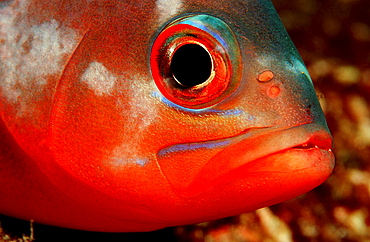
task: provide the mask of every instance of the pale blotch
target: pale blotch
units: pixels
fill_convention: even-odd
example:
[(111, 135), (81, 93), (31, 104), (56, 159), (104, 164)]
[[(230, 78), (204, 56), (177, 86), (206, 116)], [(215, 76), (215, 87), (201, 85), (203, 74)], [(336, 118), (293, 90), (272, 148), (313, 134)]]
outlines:
[(91, 62), (88, 67), (83, 74), (81, 78), (82, 82), (87, 84), (89, 88), (93, 90), (94, 91), (96, 95), (103, 96), (101, 95), (111, 94), (116, 83), (119, 77), (112, 73), (102, 64), (98, 62)]
[(131, 83), (130, 88), (127, 93), (128, 97), (128, 102), (129, 112), (133, 120), (136, 120), (136, 130), (140, 131), (144, 130), (156, 120), (157, 114), (158, 100), (150, 94), (157, 88), (152, 80), (146, 80), (140, 77), (136, 77)]
[[(79, 41), (80, 37), (75, 30), (63, 26), (54, 19), (38, 24), (33, 24), (27, 19), (28, 11), (28, 6), (31, 1), (18, 1), (0, 10), (0, 93), (11, 103), (18, 103), (20, 110), (27, 110), (31, 99), (43, 92), (48, 80), (51, 76), (61, 74), (66, 64), (67, 56), (72, 53)], [(54, 77), (51, 81), (58, 82)]]
[(151, 158), (154, 154), (150, 147), (146, 145), (147, 141), (152, 135), (149, 128), (159, 122), (158, 107), (160, 104), (160, 100), (152, 95), (151, 93), (157, 89), (153, 81), (140, 76), (138, 76), (128, 79), (120, 79), (120, 81), (124, 82), (124, 85), (120, 85), (121, 89), (119, 91), (124, 99), (117, 102), (122, 108), (123, 115), (127, 116), (127, 121), (122, 128), (121, 137), (122, 143), (113, 150), (109, 158), (110, 162), (115, 167), (120, 167), (131, 164), (143, 166), (150, 162)]
[[(133, 165), (144, 166), (150, 162), (148, 158), (143, 158), (140, 155), (133, 153), (131, 149), (123, 149), (123, 147), (117, 147), (113, 152), (111, 157), (111, 164), (112, 164), (116, 167), (120, 167), (129, 165)], [(128, 147), (128, 145), (125, 146)]]
[(182, 9), (183, 5), (182, 0), (157, 0), (156, 3), (156, 9), (159, 17), (158, 19), (159, 23), (162, 23), (172, 17), (178, 14)]

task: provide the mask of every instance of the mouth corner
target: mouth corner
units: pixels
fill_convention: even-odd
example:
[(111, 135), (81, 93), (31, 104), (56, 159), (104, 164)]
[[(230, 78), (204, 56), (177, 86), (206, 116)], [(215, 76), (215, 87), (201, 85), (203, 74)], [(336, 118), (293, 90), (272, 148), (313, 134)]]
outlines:
[(335, 159), (333, 151), (333, 141), (330, 133), (324, 130), (318, 130), (309, 136), (308, 140), (292, 147), (287, 150), (299, 152), (301, 158), (306, 160), (306, 169), (316, 169), (320, 172), (331, 174), (334, 168), (335, 164)]
[(318, 149), (325, 150), (331, 152), (332, 152), (333, 147), (333, 143), (331, 135), (329, 133), (321, 131), (322, 132), (318, 131), (311, 135), (311, 136), (308, 141), (304, 142), (301, 144), (291, 147), (291, 149)]

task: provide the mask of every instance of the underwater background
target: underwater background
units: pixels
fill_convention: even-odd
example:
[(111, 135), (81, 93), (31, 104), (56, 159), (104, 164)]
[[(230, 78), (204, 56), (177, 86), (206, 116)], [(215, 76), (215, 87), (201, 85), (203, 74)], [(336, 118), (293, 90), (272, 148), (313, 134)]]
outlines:
[(370, 241), (370, 0), (272, 0), (289, 34), (306, 64), (315, 85), (315, 88), (334, 139), (334, 150), (336, 157), (336, 166), (332, 176), (321, 186), (297, 198), (273, 206), (237, 216), (200, 224), (170, 228), (148, 233), (136, 233), (116, 234), (79, 231), (34, 224), (0, 215), (0, 241), (65, 241), (192, 241), (196, 242), (269, 241)]

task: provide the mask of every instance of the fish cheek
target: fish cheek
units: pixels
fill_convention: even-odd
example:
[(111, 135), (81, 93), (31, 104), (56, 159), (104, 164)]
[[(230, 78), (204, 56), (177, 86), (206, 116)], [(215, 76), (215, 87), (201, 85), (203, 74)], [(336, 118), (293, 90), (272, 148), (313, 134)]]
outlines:
[[(140, 131), (137, 124), (140, 123), (140, 115), (131, 115), (130, 111), (139, 111), (131, 104), (127, 93), (122, 94), (123, 90), (117, 91), (117, 86), (124, 81), (121, 77), (108, 70), (103, 63), (93, 61), (83, 65), (78, 60), (73, 60), (62, 78), (54, 99), (54, 106), (52, 113), (50, 135), (48, 144), (54, 155), (55, 161), (66, 171), (74, 177), (106, 193), (114, 194), (116, 190), (126, 186), (133, 189), (146, 179), (145, 170), (156, 169), (155, 164), (150, 165), (150, 157), (143, 155), (147, 146), (137, 145), (145, 142), (145, 129)], [(64, 181), (56, 181), (62, 187)], [(126, 86), (131, 81), (125, 81)], [(141, 172), (143, 176), (136, 176)], [(140, 177), (133, 180), (132, 177)], [(55, 180), (59, 178), (50, 177)], [(122, 193), (115, 196), (122, 196)], [(70, 189), (64, 187), (67, 191)]]

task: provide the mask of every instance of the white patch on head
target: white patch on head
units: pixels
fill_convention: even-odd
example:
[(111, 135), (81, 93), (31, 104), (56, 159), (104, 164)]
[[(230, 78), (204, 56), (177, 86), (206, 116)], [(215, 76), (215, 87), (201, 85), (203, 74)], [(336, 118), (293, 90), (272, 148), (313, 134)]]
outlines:
[(182, 6), (183, 6), (182, 0), (157, 0), (156, 3), (157, 13), (159, 17), (159, 22), (162, 23), (177, 14), (182, 10)]
[(132, 118), (138, 122), (136, 130), (140, 132), (146, 129), (152, 122), (156, 120), (157, 113), (157, 109), (158, 105), (155, 104), (158, 100), (151, 95), (152, 91), (157, 89), (155, 85), (153, 80), (143, 80), (143, 78), (137, 77), (135, 81), (131, 81), (132, 84), (129, 91), (127, 95), (129, 96), (128, 100), (129, 112)]
[[(28, 6), (31, 1), (21, 0), (0, 10), (0, 93), (11, 103), (19, 103), (19, 110), (23, 110), (28, 108), (28, 104), (33, 97), (40, 94), (47, 83), (49, 76), (61, 74), (66, 64), (66, 56), (72, 53), (80, 39), (77, 33), (72, 29), (63, 26), (54, 19), (38, 24), (32, 24), (32, 21), (28, 20)], [(55, 78), (51, 80), (56, 82)]]
[(126, 124), (122, 128), (122, 144), (116, 147), (113, 151), (110, 157), (110, 163), (118, 167), (131, 164), (143, 166), (153, 159), (151, 153), (150, 147), (145, 145), (146, 141), (151, 134), (150, 133), (149, 127), (157, 122), (158, 122), (158, 108), (161, 101), (158, 97), (154, 97), (151, 93), (157, 89), (153, 81), (139, 76), (120, 80), (124, 84), (119, 86), (123, 88), (119, 90), (124, 98), (124, 102), (118, 101), (118, 106), (119, 104), (127, 115), (128, 115)]
[(135, 154), (131, 152), (127, 153), (123, 153), (122, 147), (118, 147), (113, 151), (112, 158), (113, 156), (111, 164), (115, 165), (116, 167), (120, 167), (130, 165), (135, 165), (144, 166), (150, 162), (151, 161), (147, 158), (142, 158), (136, 154)]
[(101, 96), (105, 94), (109, 94), (112, 92), (115, 85), (119, 77), (110, 72), (104, 65), (98, 62), (91, 62), (88, 67), (83, 74), (81, 78), (81, 81), (87, 84), (90, 89), (94, 90), (95, 94)]

